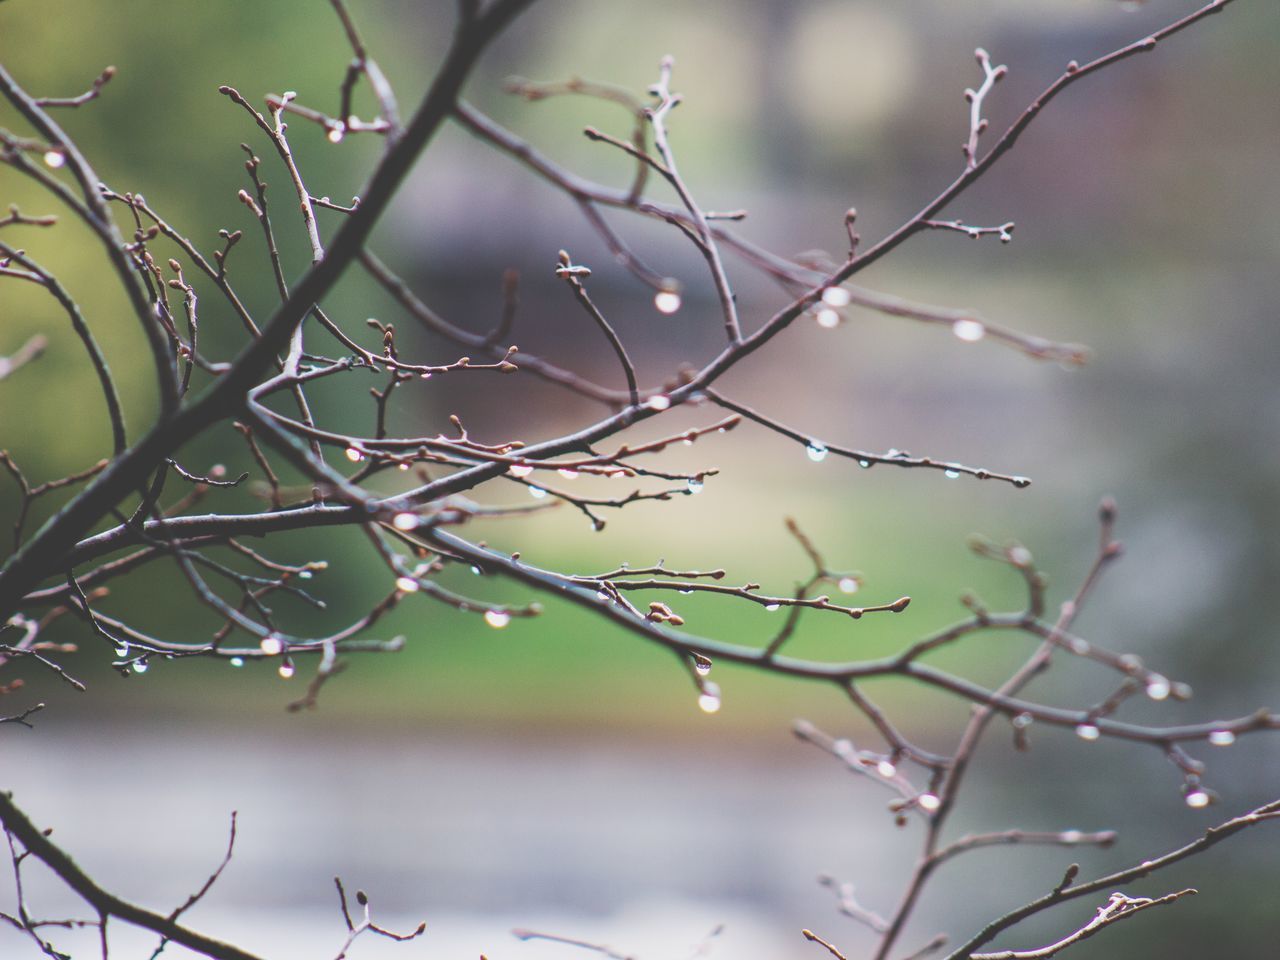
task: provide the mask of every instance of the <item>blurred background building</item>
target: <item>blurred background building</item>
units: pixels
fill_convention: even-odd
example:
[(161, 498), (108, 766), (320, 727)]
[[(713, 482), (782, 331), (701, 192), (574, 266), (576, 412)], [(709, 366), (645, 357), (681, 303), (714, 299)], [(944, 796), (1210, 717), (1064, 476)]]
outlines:
[[(1099, 496), (1117, 496), (1127, 551), (1078, 625), (1083, 633), (1196, 686), (1190, 705), (1134, 704), (1127, 716), (1188, 722), (1278, 705), (1280, 410), (1280, 195), (1277, 191), (1280, 7), (1249, 1), (1075, 87), (1052, 104), (1008, 157), (944, 216), (1018, 226), (1010, 246), (943, 233), (921, 236), (858, 278), (871, 289), (978, 311), (994, 322), (1093, 348), (1082, 370), (1040, 363), (991, 342), (964, 344), (942, 329), (850, 309), (835, 330), (806, 320), (725, 380), (724, 391), (834, 444), (907, 450), (1032, 476), (1030, 489), (806, 457), (796, 444), (748, 425), (669, 457), (675, 467), (721, 469), (700, 496), (628, 507), (599, 534), (570, 509), (491, 526), (485, 537), (544, 566), (586, 572), (665, 559), (683, 568), (719, 567), (783, 593), (808, 571), (782, 520), (793, 515), (836, 565), (862, 571), (867, 600), (915, 599), (900, 618), (806, 621), (795, 651), (828, 658), (883, 654), (960, 616), (959, 592), (972, 586), (995, 608), (1019, 602), (1018, 583), (965, 549), (970, 532), (1027, 543), (1064, 599), (1090, 562)], [(357, 955), (541, 960), (570, 950), (511, 939), (513, 924), (605, 941), (644, 960), (690, 954), (719, 923), (710, 956), (814, 956), (797, 931), (810, 925), (856, 956), (866, 941), (813, 879), (824, 871), (855, 882), (865, 903), (888, 912), (915, 853), (915, 827), (896, 830), (879, 794), (788, 733), (796, 716), (870, 744), (871, 733), (832, 692), (717, 666), (725, 706), (709, 718), (672, 658), (556, 604), (501, 631), (427, 602), (403, 605), (378, 635), (406, 634), (403, 654), (355, 659), (310, 714), (283, 712), (299, 691), (266, 668), (157, 663), (146, 675), (119, 679), (75, 623), (61, 632), (86, 648), (72, 663), (88, 693), (48, 685), (38, 730), (0, 729), (2, 783), (104, 884), (162, 909), (196, 889), (221, 856), (229, 810), (241, 812), (237, 858), (191, 924), (274, 957), (336, 951), (342, 933), (328, 878), (367, 889), (386, 924), (431, 928), (412, 946), (362, 942)], [(504, 77), (589, 77), (644, 93), (665, 53), (676, 57), (673, 141), (684, 176), (706, 208), (749, 210), (742, 234), (776, 252), (844, 251), (843, 211), (856, 205), (861, 235), (873, 241), (916, 211), (959, 172), (977, 45), (1011, 70), (987, 103), (994, 137), (1065, 67), (1109, 51), (1193, 9), (1185, 2), (795, 2), (543, 0), (496, 45), (466, 89), (469, 99), (572, 170), (620, 186), (631, 176), (625, 157), (580, 135), (586, 124), (626, 136), (629, 120), (615, 106), (569, 97), (531, 104), (502, 92)], [(130, 4), (10, 2), (0, 8), (0, 56), (23, 85), (44, 96), (77, 93), (109, 62), (120, 70), (102, 98), (64, 121), (111, 188), (136, 192), (210, 250), (220, 228), (246, 230), (230, 267), (245, 298), (265, 313), (275, 297), (245, 208), (242, 140), (265, 158), (287, 265), (298, 276), (308, 252), (268, 143), (216, 89), (227, 82), (251, 98), (296, 89), (302, 102), (334, 113), (348, 50), (327, 3)], [(497, 320), (504, 269), (521, 271), (521, 309), (511, 341), (611, 383), (616, 361), (551, 270), (561, 247), (594, 270), (592, 289), (651, 384), (720, 348), (718, 309), (698, 255), (671, 228), (614, 214), (609, 219), (655, 267), (685, 282), (685, 307), (670, 319), (654, 311), (650, 292), (614, 264), (570, 201), (456, 127), (438, 137), (372, 243), (445, 316), (478, 331)], [(1222, 805), (1197, 812), (1180, 803), (1178, 772), (1156, 752), (1042, 730), (1026, 755), (993, 736), (953, 829), (1121, 829), (1113, 851), (1004, 850), (978, 854), (939, 875), (902, 947), (910, 951), (941, 929), (960, 935), (1054, 884), (1073, 858), (1093, 874), (1156, 853), (1275, 795), (1280, 746), (1255, 736), (1205, 759)], [(1074, 957), (1271, 956), (1280, 933), (1273, 905), (1280, 840), (1262, 831), (1127, 892), (1161, 893), (1194, 883), (1205, 894), (1073, 948)], [(52, 341), (40, 363), (0, 386), (1, 442), (34, 478), (61, 476), (110, 452), (93, 376), (53, 302), (14, 284), (0, 284), (0, 355), (41, 331)], [(397, 394), (390, 415), (405, 433), (440, 431), (455, 412), (478, 437), (539, 439), (564, 433), (597, 413), (587, 402), (514, 377), (412, 384)], [(147, 360), (93, 245), (70, 224), (23, 239), (79, 296), (119, 375), (131, 424), (152, 416)], [(451, 32), (454, 3), (352, 0), (353, 11), (407, 110), (425, 87)], [(324, 585), (336, 616), (364, 609), (388, 584), (358, 535), (325, 531), (288, 540), (294, 559), (330, 559)], [(378, 151), (371, 141), (326, 142), (322, 130), (295, 120), (290, 135), (312, 193), (347, 201)], [(120, 585), (110, 602), (165, 635), (204, 629), (175, 576), (157, 570)], [(965, 705), (889, 682), (873, 690), (914, 737), (946, 750)], [(690, 598), (681, 611), (695, 633), (749, 641), (768, 637), (778, 615)], [(1000, 636), (970, 642), (936, 661), (990, 683), (1026, 652)], [(394, 322), (405, 339), (419, 335), (388, 299), (355, 275), (327, 303), (336, 316)], [(1111, 678), (1066, 663), (1038, 687), (1047, 700), (1080, 705), (1106, 696)], [(730, 262), (749, 328), (787, 299), (738, 262)], [(315, 393), (320, 414), (355, 428), (373, 415), (338, 391)], [(238, 437), (210, 435), (189, 451), (192, 463), (239, 462)], [(204, 343), (230, 351), (240, 331), (208, 296)], [(1084, 902), (1015, 938), (1030, 947), (1092, 914)], [(2, 197), (35, 214), (51, 206), (10, 173)], [(467, 590), (517, 602), (535, 598), (510, 586), (471, 581)], [(410, 343), (444, 363), (457, 352), (423, 338)], [(0, 530), (17, 502), (0, 480)], [(0, 928), (0, 956), (28, 947)], [(697, 410), (672, 414), (681, 428), (707, 419)], [(223, 502), (252, 510), (250, 493)]]

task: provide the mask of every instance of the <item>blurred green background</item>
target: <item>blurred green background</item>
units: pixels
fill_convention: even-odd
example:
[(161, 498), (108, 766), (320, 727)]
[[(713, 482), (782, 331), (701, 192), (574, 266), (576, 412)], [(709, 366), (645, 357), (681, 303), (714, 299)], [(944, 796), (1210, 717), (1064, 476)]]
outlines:
[[(1127, 552), (1078, 625), (1084, 634), (1196, 686), (1193, 704), (1126, 710), (1134, 717), (1204, 719), (1276, 702), (1277, 542), (1280, 196), (1277, 191), (1280, 8), (1246, 1), (1156, 49), (1083, 82), (1054, 102), (995, 171), (942, 215), (982, 224), (1017, 221), (1010, 246), (941, 233), (920, 237), (858, 278), (865, 286), (922, 301), (975, 308), (994, 322), (1094, 349), (1083, 370), (1038, 363), (989, 341), (966, 345), (939, 328), (853, 310), (834, 331), (805, 320), (723, 381), (724, 391), (828, 442), (881, 450), (893, 447), (1033, 477), (1030, 489), (827, 459), (811, 464), (798, 445), (749, 425), (666, 455), (669, 469), (720, 469), (700, 495), (613, 512), (601, 534), (570, 508), (476, 527), (475, 535), (547, 568), (588, 572), (664, 559), (682, 569), (717, 567), (785, 594), (808, 567), (782, 523), (794, 516), (837, 568), (862, 571), (861, 603), (914, 597), (902, 616), (805, 618), (792, 652), (830, 658), (879, 656), (958, 617), (963, 588), (1001, 609), (1021, 599), (1014, 577), (965, 549), (970, 532), (1027, 543), (1064, 599), (1090, 562), (1098, 497), (1116, 495)], [(468, 98), (571, 169), (616, 185), (629, 182), (630, 165), (579, 133), (588, 124), (625, 136), (628, 118), (610, 105), (572, 97), (531, 104), (502, 93), (502, 78), (588, 76), (643, 93), (664, 53), (676, 56), (673, 140), (685, 178), (705, 208), (750, 210), (741, 233), (775, 251), (843, 250), (843, 211), (855, 205), (866, 241), (892, 230), (958, 173), (979, 44), (1011, 70), (987, 103), (994, 137), (1071, 59), (1088, 60), (1192, 10), (1189, 4), (910, 2), (543, 2), (499, 40), (467, 87)], [(91, 684), (83, 695), (28, 677), (51, 708), (42, 724), (70, 752), (83, 724), (272, 731), (312, 746), (341, 729), (384, 743), (440, 729), (545, 749), (566, 737), (758, 754), (764, 778), (796, 715), (872, 742), (835, 693), (718, 665), (725, 707), (708, 719), (674, 658), (559, 604), (500, 631), (425, 600), (403, 603), (373, 634), (409, 638), (400, 655), (354, 658), (313, 715), (285, 716), (308, 666), (288, 685), (268, 667), (173, 662), (121, 681), (81, 624), (60, 623), (58, 636), (83, 644), (67, 666)], [(220, 228), (245, 230), (229, 272), (244, 300), (265, 317), (275, 297), (256, 226), (234, 195), (246, 185), (241, 141), (263, 157), (287, 272), (299, 277), (309, 254), (284, 174), (262, 136), (216, 89), (230, 83), (258, 105), (264, 93), (296, 90), (302, 103), (333, 113), (349, 51), (326, 2), (109, 5), (13, 0), (0, 8), (0, 57), (25, 88), (49, 97), (77, 93), (109, 62), (120, 71), (97, 103), (59, 116), (109, 187), (137, 192), (209, 254)], [(670, 227), (608, 215), (649, 262), (686, 283), (686, 306), (671, 319), (654, 312), (649, 292), (615, 265), (568, 200), (455, 127), (439, 137), (380, 226), (372, 247), (454, 323), (484, 331), (499, 315), (503, 269), (520, 270), (522, 307), (511, 341), (611, 384), (619, 378), (611, 353), (551, 270), (560, 247), (594, 270), (591, 288), (652, 385), (720, 349), (718, 310), (698, 256)], [(1267, 799), (1280, 751), (1252, 737), (1209, 768), (1224, 807), (1200, 814), (1180, 807), (1176, 772), (1153, 751), (1081, 746), (1052, 731), (1028, 758), (992, 747), (977, 797), (993, 819), (966, 812), (965, 827), (1053, 826), (1055, 813), (1128, 830), (1133, 845), (1090, 862), (1119, 864), (1188, 837), (1220, 813)], [(32, 286), (0, 283), (0, 355), (41, 331), (52, 341), (47, 356), (0, 385), (1, 442), (34, 481), (64, 475), (110, 452), (95, 378), (55, 304)], [(1076, 948), (1077, 957), (1200, 955), (1262, 956), (1280, 934), (1257, 885), (1275, 883), (1276, 842), (1261, 834), (1189, 873), (1216, 879), (1210, 895)], [(596, 418), (591, 404), (525, 378), (476, 375), (410, 383), (394, 395), (391, 424), (406, 435), (447, 431), (453, 413), (484, 441), (551, 438)], [(51, 233), (25, 228), (20, 241), (78, 296), (116, 371), (135, 438), (154, 415), (146, 352), (93, 244), (69, 219)], [(357, 2), (352, 10), (408, 113), (448, 43), (453, 3)], [(313, 584), (331, 605), (323, 620), (298, 605), (297, 632), (358, 617), (390, 584), (359, 533), (324, 531), (281, 538), (271, 555), (331, 562)], [(176, 573), (157, 566), (115, 586), (106, 608), (164, 636), (196, 635), (208, 626)], [(294, 120), (290, 139), (312, 194), (346, 202), (377, 155), (377, 144), (355, 136), (333, 146), (319, 128)], [(458, 351), (425, 336), (356, 270), (326, 304), (370, 348), (366, 316), (397, 324), (403, 354), (448, 363)], [(965, 706), (894, 682), (870, 689), (915, 737), (944, 750)], [(747, 605), (681, 596), (676, 607), (695, 634), (762, 643), (783, 616)], [(337, 429), (370, 430), (374, 411), (362, 391), (382, 381), (355, 376), (314, 390), (317, 416)], [(994, 636), (939, 654), (936, 663), (991, 684), (1026, 652), (1020, 643)], [(1112, 681), (1086, 665), (1065, 664), (1039, 687), (1050, 701), (1077, 704), (1103, 699)], [(202, 290), (202, 339), (211, 356), (228, 356), (240, 342), (238, 324), (211, 290)], [(204, 437), (182, 453), (188, 469), (251, 468), (231, 431)], [(749, 330), (786, 300), (763, 280), (729, 261)], [(461, 572), (445, 582), (479, 597), (516, 603), (544, 598)], [(10, 171), (3, 196), (30, 214), (54, 212), (53, 204)], [(716, 411), (682, 410), (636, 431), (637, 439), (712, 421)], [(488, 503), (527, 503), (524, 487), (499, 482), (479, 494)], [(251, 492), (212, 495), (209, 509), (258, 510)], [(0, 530), (16, 506), (9, 479), (0, 484)], [(0, 123), (26, 133), (7, 107)]]

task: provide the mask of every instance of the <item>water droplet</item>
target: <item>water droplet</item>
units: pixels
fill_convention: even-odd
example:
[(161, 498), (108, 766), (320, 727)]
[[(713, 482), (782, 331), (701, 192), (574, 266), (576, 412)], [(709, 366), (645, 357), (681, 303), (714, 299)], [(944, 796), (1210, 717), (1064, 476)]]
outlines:
[(527, 490), (531, 496), (536, 499), (541, 499), (547, 497), (547, 491), (541, 487), (530, 485)]
[(851, 295), (846, 289), (836, 286), (831, 286), (824, 289), (821, 297), (822, 302), (832, 307), (843, 307), (848, 305), (851, 300)]
[(1028, 566), (1033, 561), (1033, 557), (1030, 551), (1024, 546), (1014, 546), (1008, 550), (1007, 556), (1012, 563), (1019, 566)]
[(835, 754), (840, 757), (847, 760), (853, 759), (856, 755), (856, 752), (853, 743), (847, 739), (842, 738), (834, 741), (832, 745), (832, 749)]
[(710, 672), (712, 668), (712, 662), (708, 659), (702, 658), (695, 661), (695, 671), (698, 676), (703, 677), (707, 676)]
[(407, 463), (399, 463), (398, 466), (398, 470), (402, 472), (408, 471), (411, 466)]
[(308, 580), (313, 578), (313, 573), (309, 570), (302, 570), (296, 575), (301, 579)]
[(1212, 801), (1212, 797), (1210, 793), (1201, 788), (1196, 788), (1185, 794), (1185, 802), (1188, 807), (1195, 808), (1203, 808), (1209, 806)]
[(361, 462), (364, 458), (363, 452), (355, 447), (349, 447), (345, 450), (345, 454), (348, 460), (354, 463)]
[(1075, 731), (1078, 737), (1086, 741), (1096, 741), (1100, 736), (1100, 729), (1094, 724), (1085, 723), (1077, 726)]
[(703, 684), (698, 699), (698, 706), (704, 713), (713, 714), (721, 708), (721, 696), (718, 684), (708, 681)]
[(829, 330), (839, 325), (841, 318), (840, 314), (834, 309), (824, 308), (817, 312), (816, 317), (816, 321), (819, 326)]
[(1061, 832), (1061, 840), (1065, 843), (1079, 843), (1083, 838), (1083, 833), (1078, 830), (1072, 829)]
[(957, 338), (965, 342), (976, 342), (982, 339), (987, 332), (985, 326), (979, 321), (971, 319), (959, 319), (952, 325), (952, 332)]
[(243, 667), (245, 662), (242, 657), (237, 656), (235, 657), (231, 657), (228, 662), (233, 667)]
[(481, 568), (477, 565), (471, 565), (470, 569), (473, 575), (480, 576), (483, 572)]
[(657, 411), (663, 411), (667, 409), (671, 406), (670, 398), (663, 394), (659, 394), (652, 397), (646, 402), (646, 406), (650, 409)]
[(775, 612), (780, 608), (780, 604), (776, 603), (772, 603), (765, 605), (764, 609), (769, 612)]
[(1146, 688), (1146, 695), (1153, 700), (1160, 701), (1165, 700), (1170, 695), (1171, 689), (1170, 683), (1163, 677), (1157, 675), (1152, 677), (1148, 682)]
[(129, 645), (126, 643), (122, 643), (115, 647), (115, 654), (117, 658), (121, 659), (125, 658), (129, 655), (130, 649)]
[(488, 625), (496, 629), (500, 629), (506, 627), (509, 623), (511, 619), (510, 614), (504, 611), (494, 609), (490, 609), (484, 614), (484, 618)]
[(576, 479), (579, 475), (579, 471), (569, 468), (562, 468), (557, 471), (559, 475), (567, 479)]
[(957, 479), (961, 476), (960, 472), (952, 469), (948, 469), (944, 471), (944, 476), (948, 479)]
[(261, 639), (260, 644), (260, 648), (263, 653), (268, 656), (274, 656), (280, 654), (283, 649), (283, 641), (278, 637), (270, 635)]
[(296, 671), (294, 664), (289, 660), (282, 662), (278, 669), (279, 676), (283, 679), (289, 679), (293, 677)]
[(681, 295), (673, 290), (665, 289), (658, 292), (654, 298), (654, 304), (656, 309), (661, 313), (667, 315), (673, 314), (681, 308), (682, 302)]
[(398, 590), (407, 593), (412, 593), (419, 590), (419, 585), (417, 581), (411, 577), (407, 576), (396, 577), (395, 584)]
[(52, 149), (45, 152), (43, 156), (44, 163), (49, 167), (55, 169), (60, 168), (65, 164), (66, 160), (65, 154), (61, 150)]
[(860, 585), (858, 580), (855, 577), (849, 576), (841, 578), (838, 582), (838, 587), (843, 593), (850, 594), (857, 592)]
[(1020, 729), (1025, 729), (1033, 723), (1033, 717), (1028, 713), (1023, 712), (1014, 716), (1011, 721), (1014, 727)]
[(410, 531), (416, 528), (419, 524), (419, 518), (415, 514), (407, 512), (403, 512), (395, 515), (393, 522), (395, 528), (402, 531)]
[(877, 773), (882, 777), (887, 779), (896, 776), (896, 766), (888, 760), (882, 760), (876, 765)]
[(812, 462), (820, 462), (825, 459), (829, 452), (826, 446), (818, 441), (811, 441), (806, 448), (807, 455)]
[(1073, 638), (1068, 642), (1068, 647), (1071, 652), (1078, 656), (1085, 656), (1089, 654), (1091, 647), (1089, 643), (1079, 638)]
[(533, 473), (534, 467), (526, 464), (514, 464), (509, 467), (509, 473), (516, 477), (526, 477)]
[(690, 478), (687, 482), (687, 488), (690, 494), (697, 494), (702, 492), (705, 485), (703, 481), (695, 478)]
[(1218, 730), (1210, 733), (1207, 739), (1210, 744), (1216, 746), (1228, 746), (1234, 744), (1236, 736), (1232, 731), (1226, 730)]
[(917, 799), (917, 803), (920, 808), (926, 811), (931, 812), (936, 811), (941, 805), (941, 800), (935, 795), (931, 793), (923, 793)]
[(135, 661), (132, 665), (132, 670), (136, 673), (140, 674), (144, 673), (148, 670), (149, 665), (145, 659)]
[(329, 142), (336, 144), (343, 141), (345, 134), (345, 126), (341, 122), (331, 127), (326, 135)]
[(869, 469), (873, 466), (873, 462), (869, 460), (865, 459), (860, 459), (858, 462), (859, 467), (865, 469)]

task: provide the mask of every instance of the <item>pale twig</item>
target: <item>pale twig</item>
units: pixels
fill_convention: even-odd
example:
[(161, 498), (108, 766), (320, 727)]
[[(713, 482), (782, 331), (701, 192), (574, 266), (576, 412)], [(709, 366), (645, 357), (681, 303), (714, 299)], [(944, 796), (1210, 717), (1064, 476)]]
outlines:
[(1145, 909), (1170, 904), (1185, 896), (1197, 894), (1198, 890), (1187, 888), (1182, 890), (1156, 898), (1132, 898), (1118, 892), (1112, 893), (1107, 904), (1098, 908), (1094, 917), (1085, 925), (1066, 937), (1038, 949), (1024, 950), (1007, 950), (988, 953), (969, 954), (968, 960), (1046, 960), (1074, 944), (1089, 938), (1105, 927), (1131, 917)]

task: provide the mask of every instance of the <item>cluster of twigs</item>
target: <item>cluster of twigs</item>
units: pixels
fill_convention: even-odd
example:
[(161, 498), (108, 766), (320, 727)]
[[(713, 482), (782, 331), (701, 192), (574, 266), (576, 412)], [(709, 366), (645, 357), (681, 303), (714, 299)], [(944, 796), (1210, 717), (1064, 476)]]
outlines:
[[(939, 230), (1010, 241), (1015, 225), (979, 226), (938, 216), (998, 162), (1050, 100), (1074, 83), (1193, 25), (1231, 2), (1218, 0), (1151, 35), (1085, 64), (1073, 63), (993, 142), (982, 107), (1007, 70), (979, 49), (982, 83), (966, 93), (970, 115), (962, 168), (955, 180), (899, 227), (872, 245), (862, 246), (853, 209), (842, 215), (850, 246), (841, 262), (783, 258), (732, 229), (746, 213), (707, 211), (680, 173), (669, 124), (682, 96), (673, 91), (674, 62), (664, 59), (648, 99), (591, 81), (512, 82), (511, 91), (530, 100), (573, 94), (618, 103), (630, 116), (628, 137), (587, 128), (587, 139), (635, 160), (635, 175), (624, 189), (590, 182), (564, 168), (460, 98), (465, 78), (488, 45), (532, 0), (460, 1), (453, 43), (421, 104), (408, 120), (341, 0), (331, 0), (352, 50), (335, 117), (286, 93), (265, 97), (265, 112), (231, 86), (219, 88), (276, 160), (292, 196), (283, 206), (268, 204), (268, 163), (245, 146), (246, 183), (237, 198), (266, 251), (263, 265), (245, 263), (242, 229), (223, 229), (210, 253), (133, 190), (108, 187), (54, 117), (57, 109), (84, 106), (100, 95), (114, 72), (105, 70), (81, 97), (36, 98), (0, 66), (0, 92), (30, 130), (0, 130), (0, 161), (81, 222), (103, 249), (149, 351), (161, 413), (141, 435), (126, 424), (108, 361), (77, 299), (38, 258), (0, 239), (0, 282), (35, 284), (59, 303), (97, 374), (112, 433), (113, 456), (65, 477), (32, 484), (12, 455), (0, 456), (19, 493), (13, 552), (0, 571), (0, 669), (36, 665), (81, 688), (62, 661), (72, 647), (45, 639), (48, 623), (71, 614), (122, 673), (144, 672), (155, 659), (270, 660), (287, 679), (305, 659), (316, 667), (295, 709), (312, 707), (349, 652), (394, 652), (405, 639), (370, 636), (388, 611), (409, 597), (476, 614), (496, 629), (542, 610), (536, 602), (516, 606), (458, 593), (441, 576), (462, 565), (573, 603), (674, 654), (693, 680), (702, 710), (718, 710), (722, 691), (708, 674), (722, 660), (838, 687), (881, 742), (864, 748), (801, 723), (795, 733), (891, 793), (894, 817), (924, 822), (922, 854), (898, 906), (886, 917), (857, 904), (848, 885), (829, 880), (840, 909), (878, 933), (877, 960), (889, 956), (935, 868), (965, 851), (1003, 843), (1109, 844), (1113, 833), (999, 831), (946, 841), (943, 834), (979, 742), (999, 718), (1025, 748), (1030, 726), (1066, 727), (1087, 741), (1107, 737), (1153, 746), (1175, 763), (1189, 806), (1214, 800), (1190, 747), (1229, 744), (1245, 733), (1280, 728), (1280, 717), (1267, 711), (1215, 722), (1150, 727), (1118, 718), (1127, 697), (1187, 700), (1190, 688), (1073, 633), (1072, 625), (1102, 571), (1118, 554), (1112, 504), (1103, 504), (1098, 554), (1075, 595), (1053, 609), (1042, 574), (1024, 546), (974, 542), (977, 553), (1007, 566), (1026, 583), (1025, 607), (1000, 614), (969, 597), (967, 618), (884, 659), (828, 662), (789, 657), (785, 650), (808, 611), (851, 618), (905, 610), (908, 596), (853, 606), (818, 590), (854, 593), (861, 578), (830, 569), (812, 540), (788, 522), (813, 569), (790, 595), (766, 594), (758, 583), (726, 584), (724, 570), (680, 571), (658, 564), (582, 575), (549, 570), (464, 536), (469, 521), (567, 504), (602, 530), (606, 511), (700, 492), (715, 470), (669, 471), (654, 463), (672, 445), (708, 442), (745, 422), (794, 440), (816, 462), (828, 456), (1027, 486), (1023, 476), (899, 450), (877, 453), (827, 441), (725, 396), (719, 378), (805, 317), (835, 327), (854, 306), (942, 326), (963, 341), (996, 340), (1035, 358), (1081, 363), (1087, 352), (995, 324), (968, 311), (920, 304), (853, 285), (856, 275), (918, 233)], [(714, 286), (724, 345), (716, 354), (647, 384), (589, 285), (591, 271), (563, 250), (551, 265), (621, 368), (615, 384), (598, 382), (514, 344), (517, 280), (508, 274), (500, 323), (480, 333), (441, 316), (371, 250), (367, 239), (410, 167), (451, 120), (573, 199), (612, 257), (653, 292), (656, 311), (680, 312), (682, 283), (647, 266), (603, 214), (621, 210), (663, 222), (701, 258)], [(553, 439), (478, 441), (455, 415), (438, 434), (397, 437), (388, 423), (388, 399), (412, 380), (494, 375), (535, 377), (600, 404), (600, 417)], [(356, 619), (321, 635), (297, 633), (271, 607), (280, 595), (323, 609), (313, 583), (326, 563), (283, 563), (245, 541), (329, 526), (357, 527), (386, 573), (387, 591)], [(134, 906), (100, 889), (2, 793), (0, 809), (16, 872), (34, 854), (88, 902), (96, 921), (33, 920), (19, 890), (17, 913), (0, 915), (56, 956), (42, 933), (50, 925), (96, 925), (106, 957), (108, 918), (116, 917), (211, 957), (249, 956), (177, 923), (222, 872), (168, 917)], [(1023, 917), (1158, 869), (1277, 814), (1274, 804), (1225, 823), (1184, 849), (1099, 881), (1077, 884), (1074, 869), (1047, 896), (984, 928), (950, 957), (1047, 957), (1112, 923), (1183, 895), (1146, 900), (1114, 895), (1088, 926), (1038, 951), (976, 952)], [(111, 582), (158, 564), (173, 564), (218, 625), (203, 639), (154, 637), (109, 604)], [(923, 749), (866, 695), (865, 681), (896, 675), (971, 702), (973, 712), (950, 754)], [(382, 138), (382, 159), (349, 205), (314, 196), (296, 158), (286, 117), (314, 124), (333, 145), (354, 134)], [(406, 356), (392, 323), (353, 324), (324, 306), (340, 277), (356, 262), (416, 323), (458, 351), (441, 359)], [(762, 645), (740, 645), (684, 632), (678, 596), (698, 592), (787, 611), (781, 628)], [(1034, 652), (994, 690), (926, 662), (938, 648), (993, 633), (1031, 639)], [(1024, 690), (1057, 658), (1089, 660), (1116, 675), (1116, 691), (1099, 704), (1059, 708), (1028, 697)], [(371, 433), (340, 432), (315, 418), (307, 390), (318, 383), (370, 372), (380, 376)], [(729, 254), (778, 283), (789, 302), (765, 319), (743, 317), (732, 284)], [(243, 472), (181, 463), (180, 451), (191, 439), (219, 430), (243, 442)], [(679, 406), (721, 409), (731, 415), (641, 442), (614, 438)], [(200, 332), (209, 298), (221, 302), (245, 333), (238, 354), (215, 355)], [(281, 253), (276, 233), (296, 205), (311, 253), (309, 268), (296, 279)], [(279, 302), (261, 313), (236, 291), (240, 275), (269, 270)], [(218, 499), (253, 476), (260, 478), (265, 509), (239, 514), (218, 507)], [(79, 488), (35, 534), (26, 534), (26, 518), (37, 497)], [(0, 361), (0, 381), (36, 361), (46, 344), (36, 337)], [(348, 935), (340, 957), (363, 931), (407, 940), (373, 924), (362, 892), (363, 920), (353, 921), (338, 883)], [(516, 508), (482, 500), (498, 482), (524, 487), (534, 502)], [(622, 496), (580, 493), (580, 477), (610, 477), (636, 484)], [(0, 229), (51, 228), (56, 217), (12, 210)], [(365, 120), (353, 113), (353, 91), (362, 82), (372, 93), (378, 115)], [(384, 475), (405, 480), (393, 493), (377, 493), (366, 481)], [(29, 727), (38, 703), (0, 720)], [(650, 197), (654, 184), (667, 187), (675, 203)], [(319, 211), (336, 216), (338, 228), (326, 232)], [(290, 470), (306, 484), (300, 489), (281, 482)], [(838, 958), (836, 946), (806, 931)], [(942, 948), (938, 937), (916, 955)], [(0, 690), (19, 692), (21, 677)]]

